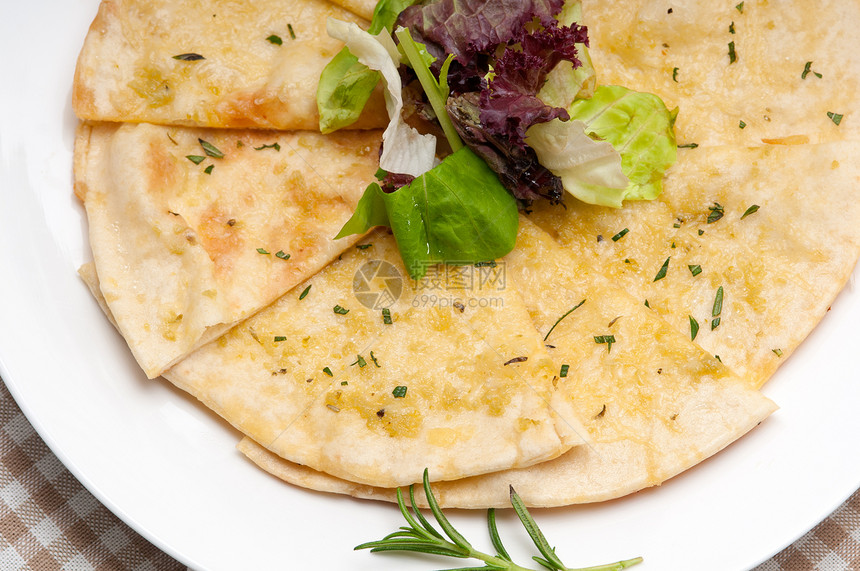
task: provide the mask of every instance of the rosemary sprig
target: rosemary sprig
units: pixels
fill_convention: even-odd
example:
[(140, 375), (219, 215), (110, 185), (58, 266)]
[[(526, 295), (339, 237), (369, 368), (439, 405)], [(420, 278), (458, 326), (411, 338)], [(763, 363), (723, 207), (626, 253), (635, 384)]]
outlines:
[[(397, 488), (397, 501), (401, 514), (408, 524), (380, 540), (357, 545), (354, 550), (369, 549), (374, 552), (402, 551), (423, 553), (464, 559), (470, 558), (482, 561), (485, 565), (478, 567), (463, 567), (446, 571), (536, 571), (514, 563), (504, 547), (496, 525), (495, 509), (490, 508), (487, 513), (489, 535), (497, 554), (491, 555), (477, 550), (454, 528), (442, 511), (430, 487), (428, 469), (423, 473), (423, 488), (433, 516), (444, 534), (436, 529), (422, 514), (416, 506), (414, 486), (409, 486), (409, 493), (411, 509), (406, 506), (401, 490)], [(510, 491), (511, 503), (516, 513), (541, 555), (532, 558), (544, 567), (552, 571), (618, 571), (640, 563), (642, 557), (584, 568), (568, 568), (559, 559), (515, 490), (511, 486)]]

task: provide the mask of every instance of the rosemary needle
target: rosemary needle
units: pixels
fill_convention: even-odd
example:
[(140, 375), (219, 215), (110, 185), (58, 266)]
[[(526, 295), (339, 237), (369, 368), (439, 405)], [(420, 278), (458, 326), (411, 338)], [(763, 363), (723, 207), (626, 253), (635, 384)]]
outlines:
[[(431, 489), (428, 472), (426, 468), (423, 475), (423, 486), (428, 505), (442, 532), (438, 531), (422, 514), (416, 507), (414, 486), (409, 486), (409, 493), (411, 509), (406, 506), (401, 489), (397, 489), (397, 504), (409, 527), (404, 526), (380, 540), (357, 545), (354, 550), (369, 549), (373, 552), (402, 551), (423, 553), (464, 559), (468, 558), (480, 560), (485, 565), (458, 568), (447, 571), (476, 571), (480, 570), (513, 571), (536, 571), (530, 568), (520, 566), (513, 562), (502, 542), (496, 525), (495, 510), (491, 508), (487, 513), (487, 520), (490, 537), (497, 554), (491, 555), (477, 550), (457, 531), (443, 513)], [(541, 555), (532, 558), (542, 566), (552, 571), (616, 571), (636, 565), (642, 561), (640, 557), (592, 567), (574, 569), (566, 567), (557, 556), (515, 490), (511, 486), (510, 491), (511, 503), (516, 513)]]

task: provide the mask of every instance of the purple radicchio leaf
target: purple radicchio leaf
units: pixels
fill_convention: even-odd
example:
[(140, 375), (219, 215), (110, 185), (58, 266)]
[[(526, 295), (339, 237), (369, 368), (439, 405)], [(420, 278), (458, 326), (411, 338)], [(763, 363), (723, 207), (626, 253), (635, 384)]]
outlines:
[(480, 122), (479, 93), (472, 92), (449, 98), (447, 108), (450, 117), (464, 143), (483, 159), (498, 176), (503, 185), (518, 199), (528, 203), (543, 196), (553, 202), (561, 201), (563, 186), (560, 179), (539, 163), (536, 153), (528, 146), (519, 147), (508, 144), (504, 137), (489, 130)]
[(391, 193), (409, 184), (415, 180), (414, 176), (406, 174), (392, 173), (387, 173), (380, 179), (379, 184), (384, 193)]
[(526, 130), (533, 125), (554, 119), (569, 120), (567, 110), (548, 106), (536, 96), (550, 71), (563, 59), (571, 62), (575, 68), (582, 64), (576, 57), (575, 43), (587, 42), (586, 30), (580, 26), (560, 27), (554, 20), (542, 29), (531, 32), (522, 31), (513, 38), (522, 48), (506, 47), (494, 66), (494, 77), (480, 93), (481, 121), (489, 130), (504, 134), (513, 145), (524, 148)]
[(429, 40), (443, 48), (444, 52), (455, 54), (462, 64), (467, 65), (477, 53), (489, 51), (499, 44), (506, 44), (530, 22), (536, 18), (544, 25), (548, 25), (563, 6), (564, 0), (439, 0), (429, 4), (412, 6), (404, 10), (398, 18), (398, 24), (410, 28), (414, 35), (419, 33), (425, 43)]

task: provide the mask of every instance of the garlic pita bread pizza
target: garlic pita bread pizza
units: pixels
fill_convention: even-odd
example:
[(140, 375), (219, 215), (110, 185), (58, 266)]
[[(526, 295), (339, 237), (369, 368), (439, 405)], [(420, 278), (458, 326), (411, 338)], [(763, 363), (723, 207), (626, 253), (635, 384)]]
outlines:
[(441, 479), (452, 479), (550, 460), (582, 441), (582, 426), (553, 383), (555, 372), (551, 357), (510, 282), (484, 290), (474, 281), (457, 290), (455, 301), (423, 304), (423, 298), (413, 295), (391, 234), (377, 232), (315, 276), (211, 344), (201, 348), (164, 373), (164, 377), (196, 397), (250, 437), (282, 457), (354, 481), (377, 486), (397, 486), (419, 481), (426, 466)]
[[(189, 2), (122, 0), (104, 0), (91, 26), (78, 59), (73, 90), (73, 107), (78, 117), (84, 120), (138, 122), (211, 127), (320, 130), (315, 96), (321, 71), (343, 45), (326, 34), (325, 26), (328, 16), (366, 26), (367, 22), (348, 11), (323, 0), (224, 2), (205, 0)], [(381, 93), (375, 94), (354, 128), (384, 127), (388, 121)]]
[(358, 238), (332, 239), (351, 214), (364, 188), (375, 173), (379, 131), (346, 132), (324, 137), (320, 133), (211, 130), (103, 123), (81, 125), (75, 145), (75, 191), (86, 207), (90, 244), (101, 290), (121, 332), (146, 375), (153, 378), (194, 349), (228, 330), (233, 324), (248, 317), (312, 275)]
[(855, 23), (860, 20), (860, 2), (829, 0), (814, 5), (798, 0), (775, 2), (700, 1), (682, 2), (664, 0), (654, 1), (610, 2), (583, 0), (583, 19), (589, 30), (590, 52), (600, 83), (621, 85), (659, 95), (669, 108), (680, 107), (675, 127), (679, 144), (717, 145), (721, 144), (742, 145), (817, 143), (838, 140), (860, 140), (860, 121), (856, 120), (857, 94), (860, 90), (860, 52), (857, 48)]
[[(732, 374), (730, 370), (661, 320), (650, 310), (589, 268), (588, 261), (572, 256), (534, 225), (523, 219), (517, 247), (503, 262), (521, 289), (536, 327), (541, 332), (557, 369), (554, 383), (585, 424), (590, 441), (551, 461), (524, 468), (434, 484), (435, 495), (443, 507), (478, 508), (509, 505), (509, 485), (513, 485), (528, 505), (545, 507), (607, 500), (658, 484), (710, 456), (753, 428), (776, 409), (773, 403)], [(395, 491), (337, 479), (325, 473), (280, 460), (246, 438), (239, 449), (265, 469), (291, 483), (319, 490), (392, 501)]]
[(860, 144), (852, 141), (817, 145), (701, 148), (685, 150), (665, 178), (663, 194), (655, 201), (630, 203), (622, 209), (601, 208), (570, 200), (562, 207), (542, 206), (530, 217), (578, 258), (589, 260), (596, 271), (649, 307), (679, 331), (717, 357), (753, 387), (760, 387), (787, 358), (827, 312), (829, 305), (848, 280), (860, 254), (860, 164)]

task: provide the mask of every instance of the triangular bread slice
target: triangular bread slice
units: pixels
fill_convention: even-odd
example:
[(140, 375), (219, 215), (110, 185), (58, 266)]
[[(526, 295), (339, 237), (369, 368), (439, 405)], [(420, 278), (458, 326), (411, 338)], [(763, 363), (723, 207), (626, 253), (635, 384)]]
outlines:
[[(102, 0), (78, 58), (73, 91), (73, 107), (78, 117), (85, 120), (153, 123), (211, 127), (319, 130), (316, 93), (321, 71), (344, 44), (327, 36), (326, 21), (329, 16), (367, 26), (367, 21), (325, 0), (256, 0), (252, 2), (224, 2), (205, 0), (190, 3), (167, 0)], [(353, 128), (384, 127), (389, 122), (381, 90), (377, 90)]]
[(579, 258), (587, 260), (598, 272), (651, 308), (678, 330), (720, 359), (753, 387), (760, 387), (813, 329), (848, 280), (860, 254), (860, 142), (837, 142), (829, 144), (746, 148), (724, 146), (684, 150), (665, 178), (663, 194), (655, 201), (626, 203), (623, 209), (595, 207), (570, 199), (564, 207), (539, 206), (531, 218)]
[[(516, 250), (504, 260), (508, 272), (525, 292), (530, 312), (556, 365), (556, 386), (586, 425), (591, 443), (576, 448), (551, 461), (528, 467), (448, 482), (437, 482), (433, 487), (442, 506), (468, 508), (501, 507), (509, 504), (509, 485), (513, 485), (529, 505), (546, 507), (611, 499), (658, 484), (714, 454), (756, 426), (776, 408), (773, 403), (732, 374), (730, 370), (657, 317), (655, 313), (592, 271), (588, 262), (565, 251), (536, 226), (523, 219)], [(239, 449), (262, 467), (289, 482), (308, 488), (392, 501), (394, 490), (355, 484), (309, 468), (280, 460), (247, 438)]]
[[(374, 177), (381, 134), (377, 131), (345, 132), (323, 137), (320, 133), (211, 130), (103, 123), (80, 126), (75, 147), (75, 191), (86, 207), (90, 242), (101, 289), (121, 332), (147, 376), (154, 377), (195, 348), (212, 339), (310, 277), (358, 238), (332, 239), (349, 218), (365, 187)], [(224, 158), (211, 157), (217, 150)]]

